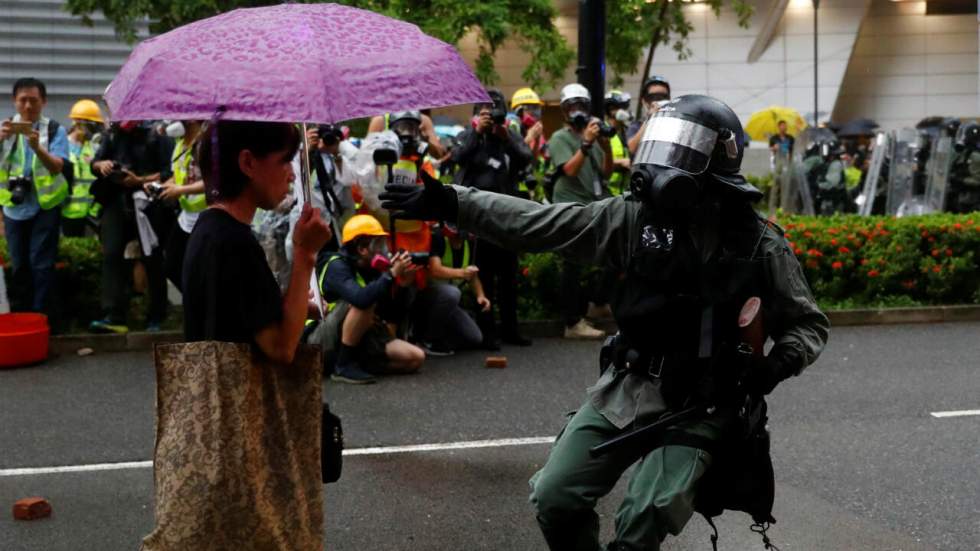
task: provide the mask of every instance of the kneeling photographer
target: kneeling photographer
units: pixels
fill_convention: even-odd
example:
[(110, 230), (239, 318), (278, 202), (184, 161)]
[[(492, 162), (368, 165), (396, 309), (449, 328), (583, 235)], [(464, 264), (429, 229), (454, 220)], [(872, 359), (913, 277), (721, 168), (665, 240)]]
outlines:
[(331, 380), (354, 384), (375, 383), (375, 374), (415, 372), (420, 368), (425, 358), (424, 350), (397, 338), (389, 325), (404, 317), (410, 286), (419, 267), (412, 262), (411, 253), (402, 252), (390, 257), (388, 250), (388, 234), (374, 217), (367, 215), (355, 215), (343, 226), (341, 250), (330, 257), (318, 272), (318, 283), (327, 303), (326, 318), (315, 325), (309, 321), (304, 341), (323, 347), (326, 365), (333, 363)]
[[(125, 254), (128, 243), (139, 237), (136, 210), (133, 196), (135, 191), (143, 194), (143, 185), (168, 180), (171, 176), (171, 155), (173, 143), (169, 138), (157, 135), (149, 125), (132, 120), (112, 125), (101, 145), (92, 164), (92, 172), (97, 178), (91, 187), (91, 193), (103, 209), (100, 236), (103, 249), (101, 302), (103, 317), (90, 323), (90, 330), (97, 332), (128, 333), (127, 318), (130, 291), (128, 265)], [(166, 314), (167, 302), (162, 246), (157, 246), (143, 261), (146, 269), (149, 301), (146, 322), (146, 330), (158, 330)], [(165, 207), (159, 200), (146, 212), (156, 235), (165, 239), (176, 217), (174, 207)]]

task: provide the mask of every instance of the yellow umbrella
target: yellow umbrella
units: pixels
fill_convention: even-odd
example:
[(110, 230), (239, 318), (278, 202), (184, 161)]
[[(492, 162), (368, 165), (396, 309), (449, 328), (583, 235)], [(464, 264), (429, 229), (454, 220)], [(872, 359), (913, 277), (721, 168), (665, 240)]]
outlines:
[(754, 141), (766, 141), (770, 137), (778, 133), (778, 123), (781, 119), (787, 122), (787, 134), (795, 136), (807, 126), (805, 119), (793, 108), (778, 106), (771, 106), (753, 113), (750, 117), (744, 129)]

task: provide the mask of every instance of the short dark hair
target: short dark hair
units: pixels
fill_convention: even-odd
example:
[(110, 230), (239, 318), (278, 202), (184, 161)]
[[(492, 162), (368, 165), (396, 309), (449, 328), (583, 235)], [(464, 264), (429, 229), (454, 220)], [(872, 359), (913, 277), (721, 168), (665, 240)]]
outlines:
[[(206, 187), (206, 196), (209, 204), (217, 199), (233, 199), (243, 192), (249, 181), (247, 177), (240, 169), (238, 161), (240, 152), (247, 149), (260, 158), (278, 152), (284, 152), (284, 159), (291, 159), (298, 150), (301, 137), (295, 125), (288, 123), (242, 121), (220, 121), (216, 124), (211, 124), (199, 139), (197, 157)], [(218, 156), (217, 163), (212, 157), (214, 144), (216, 132)]]
[(44, 83), (36, 78), (26, 77), (17, 80), (14, 84), (12, 90), (12, 96), (16, 97), (19, 91), (23, 89), (36, 88), (39, 90), (42, 99), (46, 101), (47, 97), (46, 87)]
[(779, 120), (777, 123), (777, 126), (781, 124), (787, 124), (787, 121), (783, 120)]

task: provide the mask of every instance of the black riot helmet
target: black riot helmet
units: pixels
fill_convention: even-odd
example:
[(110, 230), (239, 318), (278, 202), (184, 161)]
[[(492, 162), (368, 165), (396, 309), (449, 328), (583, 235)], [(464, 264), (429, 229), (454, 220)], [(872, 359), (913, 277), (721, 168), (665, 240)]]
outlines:
[(951, 117), (947, 118), (943, 121), (943, 134), (948, 137), (955, 138), (957, 134), (959, 128), (961, 124), (960, 120), (956, 118)]
[(956, 150), (960, 152), (969, 149), (976, 149), (980, 143), (980, 125), (976, 122), (969, 122), (962, 125), (958, 130), (955, 145)]
[(720, 184), (723, 190), (735, 192), (750, 201), (758, 200), (763, 195), (739, 174), (740, 166), (744, 151), (745, 135), (738, 117), (726, 104), (712, 97), (701, 95), (684, 95), (673, 100), (661, 108), (649, 121), (634, 159), (630, 183), (631, 191), (640, 198), (668, 210), (690, 208), (696, 202), (702, 186)]

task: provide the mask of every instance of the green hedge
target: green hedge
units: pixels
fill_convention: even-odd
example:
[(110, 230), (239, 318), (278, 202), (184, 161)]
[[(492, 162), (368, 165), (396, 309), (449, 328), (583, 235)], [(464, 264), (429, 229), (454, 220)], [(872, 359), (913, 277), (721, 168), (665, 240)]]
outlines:
[[(798, 257), (817, 300), (826, 309), (911, 306), (934, 304), (980, 304), (980, 213), (962, 215), (939, 214), (908, 218), (841, 216), (823, 217), (787, 216), (778, 220)], [(554, 317), (559, 310), (557, 256), (551, 253), (523, 255), (521, 262), (519, 311), (522, 318), (529, 319)], [(597, 284), (593, 273), (589, 284)]]
[[(788, 216), (779, 220), (804, 269), (808, 280), (821, 306), (828, 309), (939, 304), (980, 304), (980, 213), (962, 215), (940, 214), (906, 218), (842, 216), (822, 217)], [(96, 238), (61, 238), (57, 268), (60, 307), (53, 317), (53, 324), (58, 331), (78, 330), (100, 315), (99, 306), (101, 270), (100, 247)], [(556, 318), (560, 310), (558, 257), (552, 253), (522, 255), (518, 278), (519, 312), (522, 319)], [(589, 286), (599, 285), (598, 270), (586, 271)], [(0, 237), (0, 261), (9, 266), (6, 244)], [(140, 319), (141, 300), (132, 303), (133, 319)]]

